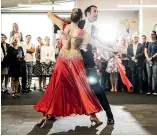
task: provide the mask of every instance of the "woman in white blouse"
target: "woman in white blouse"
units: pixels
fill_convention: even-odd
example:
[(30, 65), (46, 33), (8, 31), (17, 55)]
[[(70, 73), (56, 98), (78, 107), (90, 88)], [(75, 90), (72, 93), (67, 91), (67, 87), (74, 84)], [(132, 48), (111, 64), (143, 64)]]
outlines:
[(45, 90), (46, 86), (46, 78), (47, 76), (51, 76), (53, 68), (53, 64), (55, 63), (55, 52), (54, 47), (50, 45), (50, 39), (47, 35), (45, 38), (45, 45), (41, 47), (41, 60), (40, 60), (42, 68), (42, 74), (43, 88), (44, 90), (43, 91)]

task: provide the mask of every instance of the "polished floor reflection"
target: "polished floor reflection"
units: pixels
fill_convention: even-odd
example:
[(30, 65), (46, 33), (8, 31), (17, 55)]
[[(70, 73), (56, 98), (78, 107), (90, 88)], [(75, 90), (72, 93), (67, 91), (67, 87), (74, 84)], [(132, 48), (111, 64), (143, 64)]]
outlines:
[(58, 118), (54, 121), (50, 120), (47, 123), (43, 128), (39, 128), (36, 124), (41, 114), (40, 113), (36, 113), (33, 108), (33, 105), (14, 105), (2, 106), (1, 127), (1, 134), (4, 135), (27, 135), (25, 134), (32, 135), (76, 135), (94, 135), (98, 134), (103, 135), (138, 135), (157, 134), (157, 105), (153, 105), (142, 104), (138, 105), (125, 105), (121, 106), (115, 105), (111, 105), (112, 110), (115, 118), (115, 125), (107, 125), (106, 122), (106, 116), (104, 111), (97, 114), (98, 118), (102, 121), (103, 121), (103, 124), (99, 126), (95, 125), (91, 126), (91, 124), (88, 116), (84, 115), (73, 115), (68, 117), (64, 117)]
[(55, 135), (93, 135), (97, 134), (104, 135), (108, 134), (109, 135), (119, 135), (126, 134), (130, 135), (141, 134), (157, 134), (157, 97), (152, 95), (148, 96), (144, 94), (129, 94), (126, 92), (119, 92), (115, 93), (107, 92), (107, 97), (111, 105), (112, 110), (115, 118), (115, 125), (106, 125), (106, 116), (105, 112), (97, 113), (98, 118), (103, 121), (103, 124), (99, 126), (91, 126), (88, 116), (83, 115), (81, 116), (77, 115), (73, 115), (69, 117), (59, 118), (55, 121), (49, 120), (46, 125), (42, 128), (37, 127), (36, 124), (41, 116), (41, 114), (34, 111), (33, 106), (42, 96), (44, 92), (37, 91), (33, 91), (25, 94), (21, 94), (20, 98), (15, 99), (10, 95), (5, 95), (5, 94), (1, 96), (1, 106), (2, 104), (1, 113), (1, 134), (6, 135), (46, 135), (50, 134)]

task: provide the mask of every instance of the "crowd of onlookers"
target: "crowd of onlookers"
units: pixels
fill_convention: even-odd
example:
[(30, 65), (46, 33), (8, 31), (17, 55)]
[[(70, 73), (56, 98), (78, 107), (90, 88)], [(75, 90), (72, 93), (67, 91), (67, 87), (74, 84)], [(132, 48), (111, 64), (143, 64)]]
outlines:
[(114, 45), (113, 50), (116, 52), (112, 53), (108, 53), (104, 58), (104, 56), (100, 59), (99, 54), (101, 55), (98, 50), (95, 52), (95, 56), (99, 57), (95, 57), (95, 61), (99, 70), (98, 72), (101, 77), (101, 84), (105, 87), (110, 88), (111, 86), (111, 92), (117, 92), (117, 90), (119, 90), (123, 91), (127, 90), (126, 86), (123, 84), (121, 79), (119, 75), (118, 66), (116, 62), (116, 58), (120, 59), (119, 60), (123, 65), (125, 67), (126, 75), (132, 84), (131, 92), (143, 93), (157, 95), (157, 36), (156, 31), (152, 31), (149, 37), (144, 36), (146, 35), (142, 35), (140, 38), (137, 33), (134, 33), (130, 38), (129, 36), (126, 40), (124, 37), (121, 37), (118, 44)]
[[(100, 76), (100, 81), (102, 86), (107, 89), (111, 88), (111, 92), (123, 91), (127, 91), (126, 86), (122, 82), (121, 77), (120, 79), (118, 68), (115, 62), (115, 56), (124, 66), (126, 71), (126, 75), (132, 84), (133, 85), (132, 92), (136, 92), (157, 95), (157, 36), (156, 31), (151, 31), (150, 39), (143, 35), (140, 38), (137, 33), (126, 39), (123, 37), (121, 37), (118, 43), (113, 45), (112, 49), (117, 50), (113, 53), (106, 53), (106, 56), (100, 57), (101, 55), (99, 51), (93, 50), (96, 65), (98, 69), (98, 73)], [(31, 41), (32, 36), (30, 35), (23, 36), (22, 32), (19, 31), (18, 24), (14, 22), (13, 26), (13, 30), (10, 32), (10, 36), (8, 37), (5, 34), (1, 34), (1, 81), (2, 93), (6, 93), (9, 94), (8, 89), (8, 82), (11, 81), (12, 96), (16, 97), (20, 96), (19, 91), (26, 93), (31, 91), (32, 76), (37, 76), (39, 79), (39, 90), (46, 90), (46, 77), (50, 77), (52, 73), (58, 54), (54, 48), (54, 47), (50, 45), (50, 37), (46, 36), (44, 40), (40, 37), (37, 38), (39, 45), (35, 46)], [(9, 43), (5, 42), (9, 37)], [(34, 55), (36, 60), (34, 64)], [(21, 77), (21, 83), (19, 78)]]
[[(46, 77), (50, 77), (52, 73), (53, 67), (54, 64), (56, 60), (55, 57), (55, 52), (54, 48), (50, 44), (50, 39), (47, 35), (44, 40), (40, 37), (36, 38), (39, 44), (37, 47), (31, 42), (32, 35), (26, 35), (24, 38), (22, 32), (19, 31), (18, 23), (14, 23), (13, 25), (13, 29), (10, 33), (9, 39), (9, 43), (6, 42), (8, 37), (4, 34), (1, 34), (1, 83), (2, 93), (6, 93), (9, 94), (8, 88), (8, 84), (9, 80), (11, 80), (11, 84), (12, 96), (16, 97), (20, 96), (18, 91), (22, 91), (24, 93), (30, 92), (31, 90), (32, 78), (33, 75), (39, 77), (39, 90), (43, 90), (44, 91), (46, 87)], [(35, 55), (36, 63), (34, 63), (34, 62), (34, 57)], [(21, 84), (19, 79), (21, 76)], [(4, 87), (3, 85), (4, 82)]]

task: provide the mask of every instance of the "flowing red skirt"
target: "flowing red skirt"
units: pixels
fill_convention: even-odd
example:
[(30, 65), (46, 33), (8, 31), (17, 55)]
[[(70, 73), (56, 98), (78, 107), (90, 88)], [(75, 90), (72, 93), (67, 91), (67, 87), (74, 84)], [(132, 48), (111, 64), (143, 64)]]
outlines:
[[(90, 88), (89, 84), (88, 83), (86, 73), (83, 62), (80, 52), (76, 54), (75, 52), (74, 56), (69, 50), (69, 54), (67, 50), (64, 54), (57, 59), (56, 65), (51, 78), (48, 86), (43, 96), (34, 107), (36, 111), (41, 112), (48, 115), (56, 117), (63, 116), (68, 116), (72, 114), (85, 114), (87, 115), (101, 111), (102, 109), (96, 97)], [(71, 57), (66, 57), (69, 56)]]
[(126, 75), (125, 68), (118, 60), (117, 57), (115, 60), (118, 67), (118, 68), (122, 82), (125, 84), (128, 90), (128, 92), (131, 92), (131, 87), (133, 87), (133, 86), (129, 80)]

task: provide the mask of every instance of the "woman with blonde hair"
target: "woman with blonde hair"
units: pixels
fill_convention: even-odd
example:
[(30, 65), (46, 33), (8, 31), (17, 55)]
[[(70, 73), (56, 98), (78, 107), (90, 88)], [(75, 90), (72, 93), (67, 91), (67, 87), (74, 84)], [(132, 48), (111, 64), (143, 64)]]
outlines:
[(110, 73), (110, 77), (111, 87), (111, 92), (117, 92), (118, 78), (118, 73), (119, 73), (117, 64), (116, 63), (117, 58), (120, 62), (121, 62), (119, 58), (120, 58), (120, 54), (119, 45), (117, 44), (116, 46), (114, 43), (113, 47), (114, 53), (110, 53), (109, 55), (110, 59), (108, 60), (107, 69), (106, 67), (106, 72)]
[[(119, 43), (120, 47), (120, 56), (122, 63), (125, 68), (127, 78), (128, 76), (129, 78), (129, 69), (128, 65), (127, 50), (127, 46), (125, 37), (120, 37)], [(120, 80), (120, 89), (123, 91), (127, 91), (127, 90), (126, 86), (122, 83), (121, 78)]]
[(9, 73), (8, 73), (11, 78), (11, 83), (12, 95), (13, 97), (17, 97), (20, 96), (18, 92), (19, 92), (19, 77), (21, 77), (22, 73), (22, 61), (24, 58), (24, 54), (23, 49), (20, 45), (19, 47), (18, 37), (17, 39), (14, 35), (11, 39), (11, 45), (8, 50), (8, 54), (9, 68)]
[(53, 46), (50, 45), (50, 39), (47, 35), (45, 38), (45, 45), (41, 47), (41, 52), (39, 53), (41, 53), (40, 57), (41, 55), (40, 61), (42, 69), (42, 74), (41, 72), (42, 76), (43, 86), (43, 91), (45, 91), (46, 87), (46, 77), (51, 77), (52, 72), (53, 68), (53, 64), (55, 63), (55, 51), (53, 47)]
[(37, 47), (35, 52), (36, 64), (34, 67), (34, 74), (39, 77), (39, 90), (42, 90), (42, 74), (41, 59), (41, 47), (45, 45), (44, 44), (43, 41), (41, 37), (38, 37), (37, 40), (39, 43), (39, 45)]
[(20, 42), (23, 42), (23, 36), (22, 32), (19, 32), (19, 28), (17, 23), (13, 23), (12, 30), (10, 33), (10, 39), (13, 35), (14, 36), (15, 33), (19, 33), (20, 37)]

